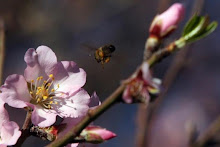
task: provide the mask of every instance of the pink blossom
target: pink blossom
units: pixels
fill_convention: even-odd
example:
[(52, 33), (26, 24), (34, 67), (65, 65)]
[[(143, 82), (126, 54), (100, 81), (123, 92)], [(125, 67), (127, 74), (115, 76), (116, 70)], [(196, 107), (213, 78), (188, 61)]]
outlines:
[(143, 63), (141, 66), (141, 67), (138, 72), (129, 79), (126, 82), (127, 85), (123, 93), (122, 99), (123, 97), (124, 102), (129, 103), (139, 102), (146, 103), (146, 104), (151, 100), (150, 98), (150, 94), (155, 94), (159, 93), (159, 89), (160, 81), (159, 79), (153, 79), (150, 72), (148, 63)]
[(179, 3), (175, 3), (167, 10), (161, 14), (156, 16), (153, 21), (150, 28), (150, 34), (154, 36), (157, 36), (158, 38), (163, 37), (170, 34), (171, 32), (175, 30), (178, 24), (182, 19), (184, 14), (184, 9), (183, 4)]
[(4, 84), (0, 89), (2, 92), (0, 95), (6, 103), (11, 106), (17, 108), (23, 108), (28, 106), (33, 109), (32, 116), (32, 123), (41, 127), (46, 127), (51, 125), (55, 122), (57, 114), (61, 117), (66, 117), (75, 118), (84, 116), (87, 112), (90, 106), (88, 106), (90, 97), (86, 91), (81, 88), (86, 82), (86, 74), (84, 70), (77, 67), (76, 63), (72, 61), (64, 61), (58, 62), (55, 53), (49, 48), (45, 46), (41, 46), (36, 49), (29, 49), (26, 53), (24, 57), (27, 66), (24, 72), (24, 76), (15, 74), (8, 76)]
[(4, 103), (0, 98), (0, 146), (2, 147), (6, 147), (8, 145), (15, 145), (17, 141), (21, 134), (21, 131), (19, 131), (19, 127), (15, 122), (11, 121), (9, 121), (9, 118), (8, 113), (4, 107)]

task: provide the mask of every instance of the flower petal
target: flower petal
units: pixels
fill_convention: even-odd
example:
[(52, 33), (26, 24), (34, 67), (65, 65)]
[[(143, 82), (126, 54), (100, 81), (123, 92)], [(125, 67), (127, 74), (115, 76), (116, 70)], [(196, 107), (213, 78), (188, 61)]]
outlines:
[(98, 106), (102, 104), (101, 103), (98, 96), (97, 96), (96, 92), (92, 92), (94, 93), (91, 95), (89, 106), (91, 110), (91, 107), (93, 109)]
[(25, 102), (29, 102), (31, 98), (28, 91), (27, 83), (23, 76), (15, 74), (13, 75), (8, 76), (6, 80), (4, 85), (2, 87), (1, 85), (0, 91), (1, 89), (2, 93), (0, 93), (1, 98), (9, 105), (16, 108), (22, 108), (27, 106)]
[(150, 82), (152, 79), (151, 73), (150, 72), (148, 63), (145, 62), (141, 65), (142, 77), (145, 81)]
[(57, 71), (59, 71), (59, 74), (56, 74), (54, 84), (56, 88), (59, 83), (59, 88), (58, 90), (62, 92), (68, 94), (66, 95), (71, 95), (78, 90), (85, 84), (86, 80), (86, 72), (82, 69), (77, 67), (75, 62), (71, 61), (61, 61), (63, 62), (59, 63)]
[(36, 51), (33, 49), (29, 49), (26, 53), (24, 59), (27, 64), (27, 68), (25, 70), (24, 74), (27, 81), (35, 80), (37, 77), (41, 76), (45, 76), (45, 74), (47, 75), (51, 74), (55, 72), (55, 68), (57, 63), (57, 59), (55, 54), (49, 47), (43, 46), (39, 46), (36, 50)]
[(5, 103), (0, 99), (0, 131), (3, 123), (3, 122), (8, 121), (9, 121), (9, 116), (7, 111), (4, 106)]
[(127, 85), (123, 93), (122, 99), (123, 97), (124, 102), (129, 104), (133, 102), (133, 99), (130, 92), (130, 85)]
[(32, 122), (34, 125), (38, 125), (40, 127), (46, 127), (50, 126), (55, 123), (56, 119), (56, 116), (57, 114), (51, 110), (47, 110), (43, 109), (39, 106), (40, 107), (35, 106), (33, 111), (32, 114), (32, 119), (31, 117)]
[(19, 131), (19, 127), (15, 122), (11, 121), (6, 121), (8, 122), (4, 122), (2, 125), (1, 134), (1, 138), (3, 143), (8, 145), (12, 145), (16, 144), (17, 141), (21, 134), (21, 131)]
[(81, 89), (78, 91), (69, 98), (64, 100), (64, 104), (63, 104), (58, 108), (57, 109), (58, 112), (61, 117), (75, 117), (73, 118), (84, 116), (87, 112), (89, 108), (88, 103), (89, 105), (90, 100), (90, 96), (88, 94), (84, 89)]
[(69, 144), (65, 147), (78, 147), (79, 143), (71, 143), (73, 144)]

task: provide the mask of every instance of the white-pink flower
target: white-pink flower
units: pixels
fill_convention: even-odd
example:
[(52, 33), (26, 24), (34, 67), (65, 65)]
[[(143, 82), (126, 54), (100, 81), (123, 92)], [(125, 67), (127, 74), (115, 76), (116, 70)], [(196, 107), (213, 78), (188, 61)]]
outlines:
[(8, 145), (12, 145), (16, 144), (17, 141), (21, 134), (21, 131), (19, 131), (19, 126), (14, 122), (9, 120), (9, 116), (8, 113), (4, 107), (4, 103), (0, 98), (0, 146), (2, 147), (6, 147)]
[(163, 37), (170, 34), (171, 32), (175, 30), (178, 24), (182, 19), (184, 15), (184, 9), (183, 4), (179, 3), (175, 3), (167, 10), (161, 14), (156, 16), (153, 21), (150, 28), (150, 34), (154, 36), (161, 37)]
[(159, 79), (153, 78), (152, 78), (149, 67), (148, 62), (147, 64), (146, 62), (142, 64), (140, 69), (132, 77), (128, 79), (126, 83), (126, 87), (123, 93), (123, 95), (122, 97), (125, 103), (132, 103), (139, 102), (148, 104), (148, 102), (152, 100), (150, 96), (150, 94), (157, 94), (159, 93), (160, 81)]
[(87, 112), (89, 108), (90, 97), (86, 91), (81, 88), (86, 82), (86, 74), (84, 70), (77, 67), (76, 63), (72, 61), (64, 61), (58, 62), (55, 53), (49, 48), (45, 46), (40, 46), (36, 49), (29, 49), (26, 53), (24, 57), (27, 66), (24, 72), (24, 76), (15, 74), (8, 76), (4, 84), (0, 89), (2, 92), (0, 95), (6, 103), (11, 106), (17, 108), (23, 108), (28, 106), (33, 109), (32, 116), (32, 123), (41, 127), (46, 127), (51, 125), (55, 122), (57, 114), (61, 117), (68, 117), (75, 118), (84, 116)]

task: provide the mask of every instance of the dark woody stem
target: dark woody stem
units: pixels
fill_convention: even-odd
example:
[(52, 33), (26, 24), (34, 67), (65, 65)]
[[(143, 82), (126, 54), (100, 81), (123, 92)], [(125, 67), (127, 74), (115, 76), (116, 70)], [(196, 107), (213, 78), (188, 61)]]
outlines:
[[(122, 83), (104, 102), (94, 110), (90, 110), (86, 116), (85, 115), (84, 119), (71, 129), (63, 136), (52, 142), (51, 144), (47, 145), (47, 147), (59, 147), (64, 146), (70, 142), (73, 142), (71, 141), (80, 134), (83, 129), (98, 117), (107, 110), (119, 101), (121, 100), (121, 97), (126, 85), (125, 83)], [(176, 44), (177, 41), (174, 42), (169, 45), (169, 46), (154, 53), (148, 61), (147, 61), (150, 67), (152, 67), (161, 60), (175, 51), (179, 48), (178, 43)], [(139, 68), (138, 66), (137, 71)], [(136, 72), (135, 70), (134, 75)]]
[(22, 133), (17, 142), (14, 146), (15, 147), (21, 147), (21, 146), (27, 138), (31, 135), (29, 129), (31, 125), (31, 119), (32, 111), (28, 108), (24, 108), (27, 109), (27, 112), (25, 120), (23, 125), (22, 128), (21, 133), (22, 131)]

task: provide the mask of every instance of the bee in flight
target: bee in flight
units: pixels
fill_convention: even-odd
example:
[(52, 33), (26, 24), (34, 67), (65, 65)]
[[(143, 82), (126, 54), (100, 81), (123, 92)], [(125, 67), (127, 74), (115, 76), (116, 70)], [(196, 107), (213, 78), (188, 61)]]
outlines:
[(96, 49), (94, 55), (97, 62), (100, 63), (101, 61), (102, 66), (106, 63), (108, 63), (109, 62), (113, 52), (115, 51), (115, 47), (113, 45), (109, 44), (110, 45), (105, 45)]

